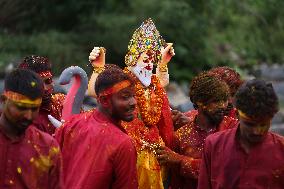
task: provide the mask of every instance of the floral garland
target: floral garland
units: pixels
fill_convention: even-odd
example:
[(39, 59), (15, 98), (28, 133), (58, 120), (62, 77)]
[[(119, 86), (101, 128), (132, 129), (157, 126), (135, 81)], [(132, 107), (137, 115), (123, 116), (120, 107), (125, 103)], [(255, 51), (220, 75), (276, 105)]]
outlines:
[(145, 89), (141, 82), (137, 79), (137, 77), (133, 74), (126, 68), (125, 67), (124, 72), (131, 75), (134, 79), (135, 85), (135, 90), (137, 103), (139, 108), (142, 119), (146, 126), (154, 126), (159, 122), (161, 114), (163, 102), (163, 97), (165, 94), (163, 89), (160, 84), (159, 80), (154, 74), (152, 77), (150, 88), (149, 87), (150, 100), (147, 100), (145, 96)]
[(137, 151), (140, 151), (146, 148), (148, 148), (151, 150), (154, 146), (158, 146), (162, 144), (162, 140), (160, 136), (159, 135), (159, 131), (157, 127), (147, 127), (142, 120), (137, 117), (131, 122), (122, 122), (122, 125), (125, 130), (126, 130), (128, 136), (129, 135), (134, 140)]

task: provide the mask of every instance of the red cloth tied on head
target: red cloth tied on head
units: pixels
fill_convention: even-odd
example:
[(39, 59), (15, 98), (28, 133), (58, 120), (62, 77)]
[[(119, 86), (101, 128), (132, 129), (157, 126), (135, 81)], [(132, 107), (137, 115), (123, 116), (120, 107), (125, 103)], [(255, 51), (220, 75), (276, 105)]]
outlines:
[(115, 84), (111, 87), (108, 88), (104, 90), (99, 93), (99, 97), (103, 96), (107, 96), (118, 92), (123, 89), (130, 86), (131, 85), (130, 81), (126, 80), (119, 82)]

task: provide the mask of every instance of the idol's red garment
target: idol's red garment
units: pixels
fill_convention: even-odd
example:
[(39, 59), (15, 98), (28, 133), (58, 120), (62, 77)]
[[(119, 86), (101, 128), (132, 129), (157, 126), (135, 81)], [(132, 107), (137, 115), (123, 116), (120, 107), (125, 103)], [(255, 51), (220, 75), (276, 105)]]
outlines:
[(269, 132), (266, 137), (262, 142), (251, 148), (250, 152), (247, 154), (240, 145), (238, 137), (238, 129), (234, 128), (229, 130), (217, 133), (208, 137), (206, 141), (200, 172), (198, 185), (198, 189), (230, 189), (234, 188), (247, 189), (265, 189), (269, 188), (274, 189), (284, 189), (284, 138), (273, 133)]
[(29, 126), (23, 135), (16, 139), (10, 139), (0, 127), (0, 188), (26, 189), (28, 188), (33, 189), (39, 188), (44, 189), (56, 189), (63, 188), (63, 180), (61, 175), (62, 171), (61, 162), (61, 156), (58, 144), (51, 136), (37, 129), (33, 126)]
[[(206, 137), (216, 132), (232, 128), (238, 126), (238, 121), (230, 117), (225, 116), (220, 124), (218, 128), (215, 128), (209, 131), (206, 131), (200, 128), (196, 123), (196, 117), (199, 111), (193, 110), (184, 114), (189, 118), (190, 122), (176, 131), (176, 140), (177, 152), (181, 155), (183, 155), (179, 157), (182, 159), (179, 166), (174, 168), (175, 175), (174, 175), (172, 187), (175, 189), (197, 189), (197, 180), (199, 173), (199, 169), (202, 156), (202, 152), (203, 150)], [(175, 174), (178, 172), (180, 174)]]
[(40, 130), (49, 134), (52, 135), (55, 133), (55, 129), (56, 129), (49, 120), (47, 115), (51, 115), (58, 120), (61, 120), (63, 105), (64, 100), (66, 95), (59, 93), (57, 94), (52, 95), (51, 100), (49, 107), (50, 108), (45, 109), (41, 108), (37, 117), (33, 122), (33, 125)]
[(127, 136), (122, 128), (116, 125), (107, 117), (102, 113), (97, 110), (87, 112), (76, 115), (60, 128), (56, 131), (55, 138), (57, 139), (62, 150), (63, 158), (63, 171), (66, 188), (71, 189), (111, 189), (138, 189), (136, 166), (136, 151), (131, 139)]

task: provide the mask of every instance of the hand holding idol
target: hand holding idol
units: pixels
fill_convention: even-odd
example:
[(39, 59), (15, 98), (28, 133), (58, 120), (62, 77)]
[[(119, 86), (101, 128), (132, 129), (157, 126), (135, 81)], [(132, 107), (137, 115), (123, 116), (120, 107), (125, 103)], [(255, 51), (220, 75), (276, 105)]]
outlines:
[(94, 47), (94, 48), (91, 52), (89, 56), (89, 60), (92, 65), (94, 68), (95, 69), (99, 68), (103, 68), (105, 64), (105, 57), (106, 49), (103, 47)]
[(159, 67), (162, 67), (167, 66), (168, 63), (175, 54), (173, 46), (173, 43), (167, 43), (167, 47), (166, 48), (162, 47), (161, 52), (162, 55), (161, 62), (159, 63)]

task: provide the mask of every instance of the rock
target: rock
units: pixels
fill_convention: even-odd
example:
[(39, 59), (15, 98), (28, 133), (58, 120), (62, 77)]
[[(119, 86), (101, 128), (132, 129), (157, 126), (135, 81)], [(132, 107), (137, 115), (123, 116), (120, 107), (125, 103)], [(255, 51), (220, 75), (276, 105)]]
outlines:
[(167, 94), (170, 104), (173, 109), (177, 109), (183, 112), (187, 111), (194, 108), (189, 98), (182, 89), (181, 85), (180, 87), (176, 82), (170, 82), (168, 86), (166, 88)]
[(284, 65), (275, 64), (273, 65), (261, 64), (259, 67), (254, 70), (256, 77), (258, 77), (262, 78), (266, 80), (280, 81), (284, 81)]
[(283, 136), (284, 136), (284, 123), (280, 124), (273, 124), (271, 128), (270, 129), (271, 131)]

